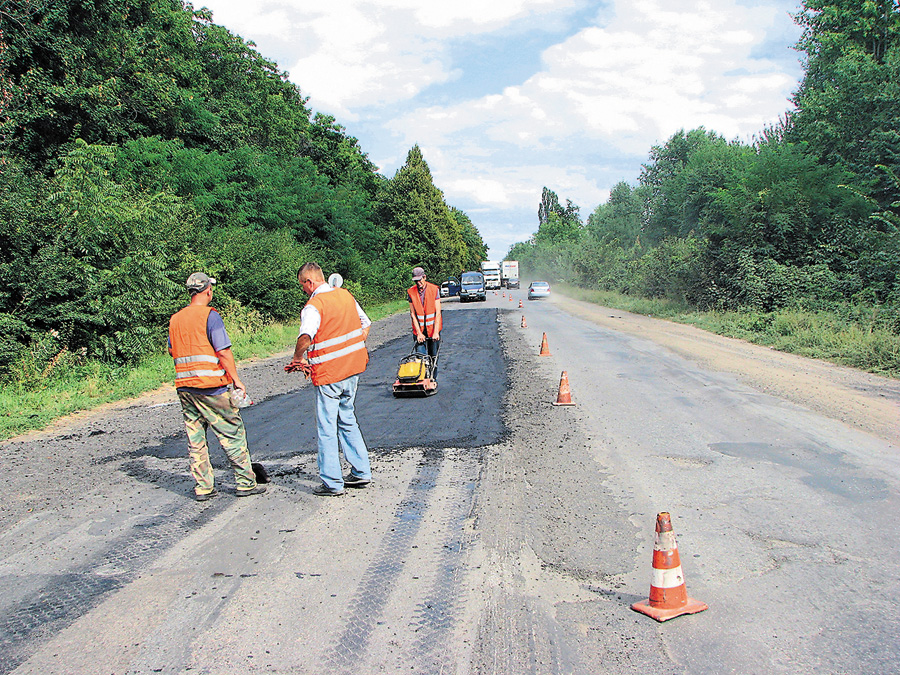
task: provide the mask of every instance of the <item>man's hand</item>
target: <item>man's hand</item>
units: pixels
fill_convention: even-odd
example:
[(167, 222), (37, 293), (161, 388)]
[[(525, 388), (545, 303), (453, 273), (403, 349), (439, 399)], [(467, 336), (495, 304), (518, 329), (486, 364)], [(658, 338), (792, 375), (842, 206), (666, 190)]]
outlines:
[(297, 360), (295, 358), (284, 367), (285, 372), (302, 372), (307, 379), (311, 374), (311, 366), (305, 358)]
[(294, 372), (298, 371), (303, 372), (304, 376), (308, 378), (311, 374), (311, 366), (306, 357), (306, 352), (312, 341), (310, 336), (302, 333), (298, 338), (292, 359), (284, 369), (287, 372)]
[(424, 334), (423, 333), (419, 333), (416, 335), (416, 339), (418, 343), (423, 343), (426, 339)]

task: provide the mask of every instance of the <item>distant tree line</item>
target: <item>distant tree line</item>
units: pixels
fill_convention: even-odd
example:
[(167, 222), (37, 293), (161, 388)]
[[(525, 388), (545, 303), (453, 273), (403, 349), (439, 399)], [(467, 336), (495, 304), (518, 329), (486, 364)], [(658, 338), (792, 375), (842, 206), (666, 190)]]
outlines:
[(748, 309), (765, 311), (787, 308), (862, 310), (877, 318), (877, 324), (900, 333), (900, 37), (900, 11), (895, 1), (807, 0), (795, 19), (805, 30), (797, 47), (805, 54), (805, 75), (792, 99), (795, 108), (750, 144), (730, 141), (705, 128), (677, 132), (662, 146), (653, 147), (636, 186), (621, 181), (583, 223), (576, 205), (562, 206), (554, 192), (545, 188), (539, 208), (538, 230), (529, 241), (514, 245), (507, 257), (519, 260), (525, 271), (589, 287), (654, 298), (668, 298), (704, 309)]
[(183, 282), (191, 271), (204, 270), (219, 280), (218, 304), (249, 324), (296, 317), (305, 299), (295, 281), (301, 263), (314, 258), (329, 272), (339, 272), (364, 303), (396, 298), (415, 265), (425, 265), (433, 279), (475, 266), (487, 249), (471, 219), (445, 202), (418, 147), (411, 148), (406, 163), (391, 180), (381, 175), (357, 143), (333, 117), (312, 113), (300, 89), (249, 43), (213, 22), (209, 12), (175, 0), (23, 0), (0, 4), (0, 378), (40, 350), (49, 360), (67, 352), (125, 364), (162, 347), (169, 315), (185, 302)]

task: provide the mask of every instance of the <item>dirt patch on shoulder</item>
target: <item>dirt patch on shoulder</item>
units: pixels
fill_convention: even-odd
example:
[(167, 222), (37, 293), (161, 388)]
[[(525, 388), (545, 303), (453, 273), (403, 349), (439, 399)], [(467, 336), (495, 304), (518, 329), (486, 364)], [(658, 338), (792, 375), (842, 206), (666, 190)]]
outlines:
[(741, 340), (721, 336), (690, 326), (630, 313), (556, 295), (553, 302), (567, 312), (603, 327), (632, 334), (665, 347), (682, 357), (698, 363), (709, 369), (733, 374), (742, 382), (762, 392), (785, 399), (828, 417), (838, 420), (900, 446), (900, 381), (817, 360), (782, 352)]

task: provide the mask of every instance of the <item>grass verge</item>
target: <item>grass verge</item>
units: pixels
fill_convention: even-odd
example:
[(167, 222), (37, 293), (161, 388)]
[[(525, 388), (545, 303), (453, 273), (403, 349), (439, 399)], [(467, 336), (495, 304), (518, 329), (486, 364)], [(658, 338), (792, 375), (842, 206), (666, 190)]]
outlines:
[[(5, 383), (0, 390), (0, 441), (22, 433), (43, 428), (55, 420), (73, 413), (92, 409), (102, 405), (138, 396), (172, 381), (173, 371), (171, 358), (166, 352), (150, 356), (134, 366), (116, 366), (93, 361), (54, 370), (51, 377), (42, 378), (38, 381)], [(246, 332), (229, 327), (235, 355), (239, 361), (254, 357), (265, 357), (293, 348), (297, 334), (298, 322), (289, 324), (270, 324), (258, 330)], [(375, 306), (366, 311), (373, 321), (408, 309), (408, 303), (404, 300)]]
[(669, 300), (636, 298), (613, 292), (589, 290), (558, 283), (553, 287), (568, 297), (600, 305), (687, 324), (728, 337), (733, 337), (788, 352), (895, 378), (900, 378), (900, 334), (877, 326), (863, 317), (872, 316), (870, 312), (813, 311), (794, 309), (785, 309), (769, 312), (752, 311), (703, 312)]

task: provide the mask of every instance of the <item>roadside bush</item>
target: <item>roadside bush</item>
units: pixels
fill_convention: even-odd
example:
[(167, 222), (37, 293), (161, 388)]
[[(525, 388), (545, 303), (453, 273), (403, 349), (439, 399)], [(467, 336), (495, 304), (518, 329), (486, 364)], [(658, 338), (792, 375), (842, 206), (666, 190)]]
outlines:
[[(309, 247), (297, 242), (288, 230), (254, 231), (245, 228), (229, 227), (198, 234), (198, 247), (202, 261), (199, 268), (217, 279), (216, 296), (220, 303), (231, 297), (244, 306), (279, 321), (298, 316), (307, 299), (297, 283), (297, 272), (301, 265), (315, 257)], [(194, 270), (182, 269), (182, 277), (187, 277)]]
[(666, 239), (639, 259), (634, 269), (633, 291), (650, 298), (667, 298), (679, 302), (694, 301), (703, 294), (703, 264), (704, 242), (696, 237)]
[(2, 375), (11, 365), (22, 357), (27, 349), (26, 345), (30, 341), (31, 331), (26, 323), (7, 313), (0, 313), (0, 380), (2, 380)]
[(8, 382), (26, 391), (39, 391), (45, 389), (61, 377), (71, 376), (72, 371), (84, 364), (87, 349), (82, 347), (75, 352), (69, 350), (66, 338), (54, 329), (33, 337), (28, 346), (20, 349), (15, 360), (9, 365), (7, 378)]

